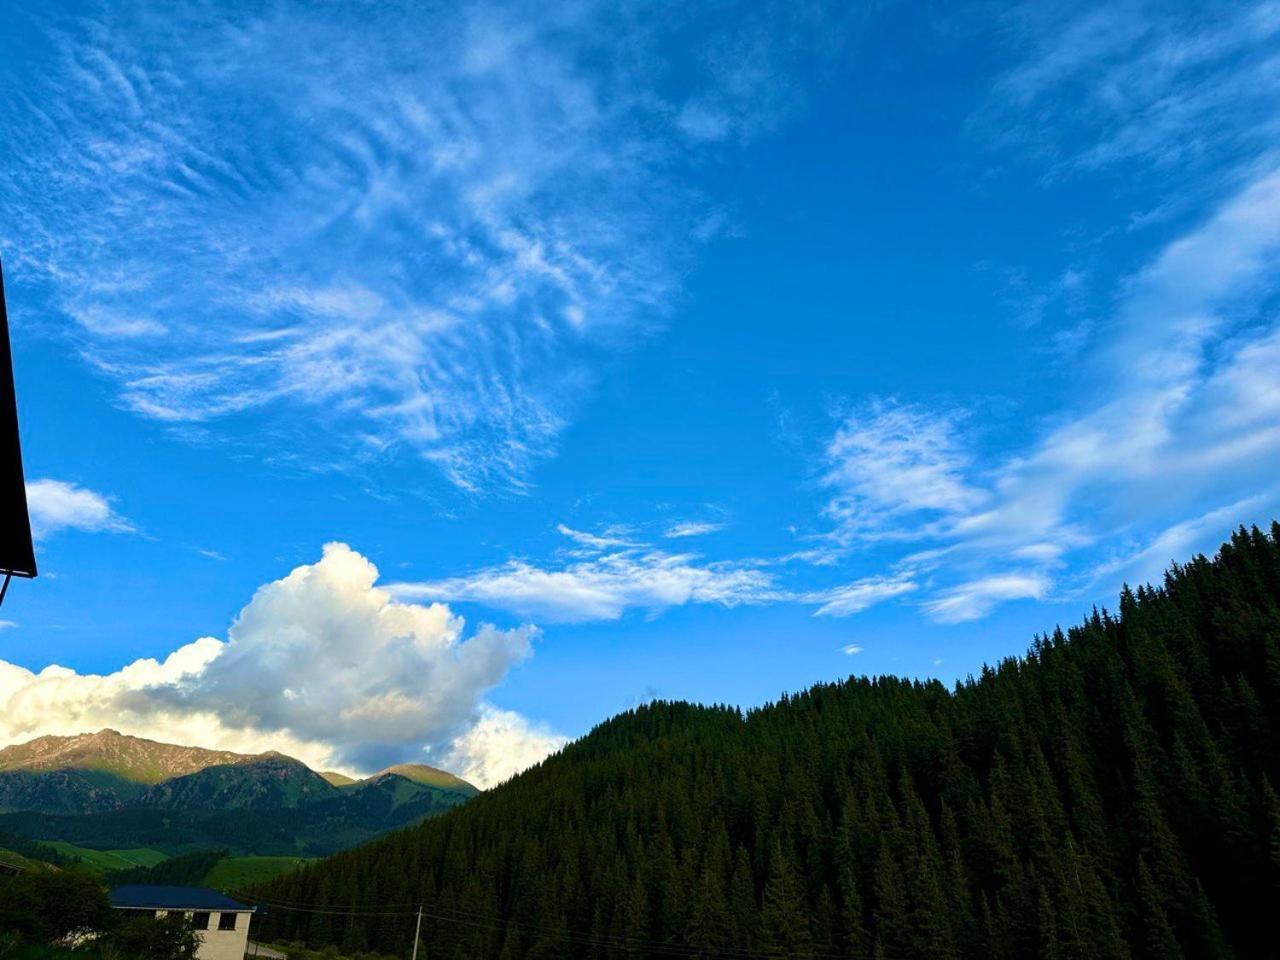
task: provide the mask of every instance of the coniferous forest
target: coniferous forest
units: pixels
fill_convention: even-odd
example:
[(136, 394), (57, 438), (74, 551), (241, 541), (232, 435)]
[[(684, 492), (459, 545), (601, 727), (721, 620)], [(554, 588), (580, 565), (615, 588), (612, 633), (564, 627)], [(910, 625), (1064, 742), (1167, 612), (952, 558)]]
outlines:
[(407, 956), (413, 942), (415, 904), (423, 904), (421, 958), (859, 957), (1242, 958), (1280, 955), (1280, 798), (1280, 524), (1269, 533), (1240, 530), (1212, 561), (1201, 556), (1171, 569), (1160, 586), (1122, 592), (1116, 612), (1096, 612), (1075, 628), (1037, 639), (1024, 657), (1008, 659), (949, 691), (937, 682), (861, 678), (823, 685), (754, 711), (660, 702), (615, 717), (531, 771), (447, 814), (280, 879), (258, 891), (267, 909), (259, 936)]

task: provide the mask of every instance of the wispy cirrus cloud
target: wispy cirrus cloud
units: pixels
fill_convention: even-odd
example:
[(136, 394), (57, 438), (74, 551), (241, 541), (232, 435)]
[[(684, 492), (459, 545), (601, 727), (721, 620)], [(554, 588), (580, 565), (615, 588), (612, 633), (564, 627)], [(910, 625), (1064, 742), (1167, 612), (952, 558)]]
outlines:
[[(1057, 414), (1022, 446), (987, 454), (961, 430), (961, 413), (880, 403), (849, 417), (828, 446), (826, 482), (835, 493), (826, 512), (836, 523), (828, 539), (843, 549), (871, 542), (929, 540), (932, 545), (899, 558), (893, 576), (910, 579), (927, 570), (944, 574), (922, 606), (941, 623), (981, 618), (1000, 603), (1089, 587), (1103, 576), (1150, 575), (1189, 548), (1218, 542), (1234, 521), (1265, 517), (1280, 501), (1280, 398), (1275, 373), (1280, 367), (1280, 328), (1265, 307), (1275, 293), (1280, 256), (1280, 171), (1264, 173), (1224, 200), (1203, 223), (1170, 241), (1150, 263), (1123, 283), (1121, 301), (1105, 331), (1108, 346), (1084, 372), (1095, 402)], [(1122, 558), (1093, 569), (1078, 567), (1071, 554), (1084, 547), (1111, 551)]]
[[(940, 623), (973, 620), (1012, 600), (1066, 598), (1125, 577), (1150, 577), (1186, 551), (1214, 546), (1235, 521), (1265, 520), (1280, 504), (1280, 394), (1275, 385), (1280, 362), (1280, 332), (1273, 310), (1280, 259), (1280, 102), (1273, 94), (1280, 65), (1280, 5), (1270, 2), (1173, 6), (1136, 3), (1021, 4), (1002, 15), (1013, 62), (995, 82), (971, 129), (998, 149), (1011, 149), (1041, 170), (1045, 184), (1117, 170), (1142, 170), (1143, 183), (1166, 186), (1165, 210), (1135, 210), (1127, 226), (1151, 227), (1176, 213), (1187, 226), (1165, 236), (1144, 263), (1116, 281), (1109, 304), (1048, 336), (1073, 350), (1077, 398), (998, 446), (976, 432), (970, 410), (951, 404), (887, 400), (867, 402), (845, 416), (825, 450), (830, 532), (814, 549), (827, 560), (874, 548), (890, 554), (884, 579), (919, 583), (922, 609)], [(1080, 270), (1068, 265), (1050, 292), (1058, 300), (1079, 289)], [(1109, 557), (1103, 563), (1083, 561), (1082, 549)]]
[(605, 550), (613, 548), (623, 548), (634, 547), (638, 545), (636, 541), (630, 537), (630, 531), (622, 527), (611, 527), (598, 534), (571, 528), (564, 524), (558, 524), (556, 528), (558, 532), (584, 548), (591, 550)]
[(939, 623), (955, 623), (978, 619), (984, 616), (1000, 603), (1022, 599), (1044, 599), (1050, 587), (1050, 581), (1044, 574), (1019, 572), (985, 577), (963, 582), (944, 590), (937, 596), (924, 604), (925, 610)]
[[(540, 6), (501, 3), (435, 8), (306, 5), (283, 0), (232, 16), (210, 6), (156, 18), (143, 3), (117, 5), (110, 18), (70, 17), (34, 3), (23, 11), (40, 42), (3, 51), (11, 96), (0, 109), (14, 160), (0, 172), (0, 237), (11, 252), (11, 280), (43, 290), (50, 309), (72, 316), (84, 358), (118, 386), (120, 403), (144, 417), (221, 436), (270, 436), (273, 447), (327, 462), (409, 453), (431, 462), (462, 488), (521, 487), (531, 464), (546, 456), (593, 380), (595, 361), (665, 320), (709, 210), (689, 181), (686, 164), (708, 137), (691, 134), (690, 113), (700, 111), (739, 143), (772, 128), (795, 102), (816, 41), (832, 50), (843, 30), (820, 6), (759, 16), (723, 10), (682, 63), (678, 85), (661, 80), (685, 14), (619, 16), (615, 4)], [(252, 432), (225, 423), (257, 416)]]
[(785, 604), (814, 606), (816, 616), (849, 616), (916, 590), (918, 586), (909, 574), (869, 578), (821, 589), (803, 589), (778, 577), (778, 560), (763, 558), (710, 560), (695, 552), (674, 553), (638, 539), (619, 540), (616, 535), (586, 533), (560, 524), (556, 529), (576, 544), (575, 548), (560, 552), (559, 558), (537, 563), (518, 558), (464, 575), (432, 581), (394, 583), (387, 588), (403, 599), (471, 602), (543, 621), (586, 622), (615, 620), (635, 610), (652, 617), (672, 608), (698, 604), (727, 607)]
[(671, 608), (700, 603), (730, 607), (792, 601), (799, 598), (777, 584), (773, 574), (753, 561), (707, 561), (695, 553), (670, 553), (635, 537), (630, 529), (614, 525), (596, 534), (558, 524), (556, 530), (576, 545), (572, 550), (559, 551), (560, 559), (538, 564), (518, 558), (468, 574), (434, 581), (391, 584), (390, 589), (401, 598), (471, 602), (545, 621), (576, 623), (615, 620), (637, 609), (653, 617)]
[(1165, 171), (1204, 169), (1243, 161), (1273, 148), (1280, 125), (1280, 109), (1272, 93), (1280, 79), (1280, 59), (1275, 42), (1280, 35), (1280, 8), (1272, 2), (1155, 5), (1135, 1), (1103, 4), (1021, 4), (1007, 11), (1004, 24), (1019, 59), (994, 83), (990, 101), (975, 119), (975, 127), (985, 134), (1048, 159), (1054, 175), (1093, 170), (1126, 163)]
[(1143, 539), (1119, 545), (1112, 550), (1112, 555), (1089, 570), (1087, 574), (1089, 581), (1094, 582), (1120, 577), (1137, 582), (1158, 582), (1172, 561), (1184, 562), (1186, 558), (1212, 544), (1243, 517), (1265, 513), (1276, 506), (1277, 498), (1264, 493), (1219, 506), (1207, 512), (1172, 524)]
[[(964, 416), (959, 411), (936, 412), (878, 399), (845, 419), (825, 450), (828, 467), (821, 483), (835, 492), (825, 511), (837, 524), (837, 538), (918, 535), (938, 518), (968, 512), (978, 507), (988, 495), (966, 479), (973, 462), (959, 435)], [(904, 523), (912, 532), (903, 531)]]
[(719, 522), (685, 520), (677, 522), (668, 527), (663, 534), (664, 538), (675, 539), (702, 536), (721, 531), (726, 528), (727, 524)]
[(656, 615), (670, 608), (694, 604), (708, 604), (729, 607), (777, 602), (791, 599), (767, 571), (730, 562), (706, 562), (694, 554), (674, 554), (649, 548), (611, 553), (554, 567), (515, 560), (463, 576), (428, 582), (394, 584), (389, 588), (399, 597), (475, 602), (541, 620), (561, 622), (614, 621), (632, 609)]
[(908, 575), (869, 577), (813, 595), (811, 599), (821, 604), (815, 612), (814, 616), (829, 616), (844, 617), (859, 613), (883, 601), (917, 591), (919, 585)]

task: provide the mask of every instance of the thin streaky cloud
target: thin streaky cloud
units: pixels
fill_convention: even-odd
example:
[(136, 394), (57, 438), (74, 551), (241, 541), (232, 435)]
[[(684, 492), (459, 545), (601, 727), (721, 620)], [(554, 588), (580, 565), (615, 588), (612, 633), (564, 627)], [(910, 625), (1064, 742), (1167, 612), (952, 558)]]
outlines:
[(468, 574), (431, 581), (394, 583), (387, 588), (400, 598), (421, 601), (469, 602), (541, 621), (576, 623), (615, 620), (635, 610), (653, 616), (675, 607), (703, 605), (727, 607), (791, 604), (815, 607), (814, 616), (847, 617), (918, 590), (918, 584), (908, 572), (889, 577), (872, 577), (824, 589), (802, 589), (777, 574), (778, 561), (760, 558), (708, 560), (695, 553), (673, 553), (645, 544), (631, 544), (625, 549), (613, 549), (573, 530), (569, 533), (588, 546), (582, 551), (569, 551), (570, 562), (540, 563), (518, 558)]
[(772, 575), (763, 569), (726, 562), (706, 562), (692, 554), (673, 554), (649, 548), (608, 554), (558, 567), (540, 566), (520, 559), (462, 576), (426, 582), (392, 584), (389, 588), (396, 596), (407, 599), (472, 602), (547, 621), (582, 622), (616, 620), (632, 609), (657, 614), (671, 608), (693, 604), (731, 607), (791, 601), (793, 595), (779, 586)]
[(643, 545), (625, 535), (628, 531), (616, 527), (610, 528), (598, 534), (573, 529), (562, 523), (558, 524), (556, 528), (559, 533), (581, 546), (592, 550), (601, 551), (622, 548), (637, 547)]
[(727, 527), (727, 523), (719, 522), (695, 521), (690, 520), (677, 522), (668, 527), (663, 534), (664, 538), (673, 539), (702, 536), (722, 531)]
[(814, 612), (814, 616), (846, 617), (863, 611), (886, 600), (914, 592), (919, 589), (919, 584), (909, 576), (892, 577), (870, 577), (814, 595), (807, 598), (822, 604)]
[(957, 623), (980, 619), (1001, 603), (1022, 599), (1044, 599), (1051, 585), (1045, 575), (1033, 573), (1009, 573), (990, 576), (964, 582), (947, 589), (923, 605), (933, 619), (944, 624)]

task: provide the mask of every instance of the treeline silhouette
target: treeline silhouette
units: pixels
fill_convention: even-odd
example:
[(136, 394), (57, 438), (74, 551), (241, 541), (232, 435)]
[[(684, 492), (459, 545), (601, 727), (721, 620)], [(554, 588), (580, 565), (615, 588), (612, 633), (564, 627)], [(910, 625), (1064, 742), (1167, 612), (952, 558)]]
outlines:
[(274, 905), (258, 920), (264, 937), (407, 955), (413, 940), (413, 906), (422, 902), (426, 958), (852, 957), (1240, 957), (1277, 955), (1280, 870), (1280, 524), (1269, 532), (1239, 530), (1212, 561), (1202, 556), (1168, 571), (1162, 586), (1122, 592), (1117, 613), (1096, 612), (1074, 630), (1037, 639), (1025, 657), (1008, 659), (950, 691), (937, 682), (861, 678), (823, 685), (754, 711), (658, 702), (613, 718), (541, 765), (452, 812), (276, 880), (256, 892)]
[(10, 851), (23, 857), (42, 862), (59, 865), (69, 864), (73, 862), (73, 858), (63, 855), (55, 848), (20, 835), (8, 832), (0, 829), (0, 861), (11, 860), (4, 855)]
[(111, 885), (135, 884), (177, 886), (196, 886), (222, 860), (230, 855), (227, 849), (201, 849), (178, 855), (150, 866), (139, 866), (110, 872), (107, 878)]

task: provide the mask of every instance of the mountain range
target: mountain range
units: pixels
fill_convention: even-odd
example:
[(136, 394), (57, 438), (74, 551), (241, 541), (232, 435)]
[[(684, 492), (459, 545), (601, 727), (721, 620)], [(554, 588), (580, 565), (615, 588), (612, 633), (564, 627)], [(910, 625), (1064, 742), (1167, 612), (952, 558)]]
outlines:
[(107, 730), (70, 737), (47, 736), (0, 750), (0, 829), (38, 840), (59, 840), (95, 847), (151, 847), (173, 852), (200, 846), (216, 846), (253, 854), (317, 855), (332, 852), (455, 806), (478, 793), (475, 787), (450, 773), (422, 764), (400, 764), (363, 779), (312, 770), (296, 759), (274, 752), (252, 755), (162, 743)]

